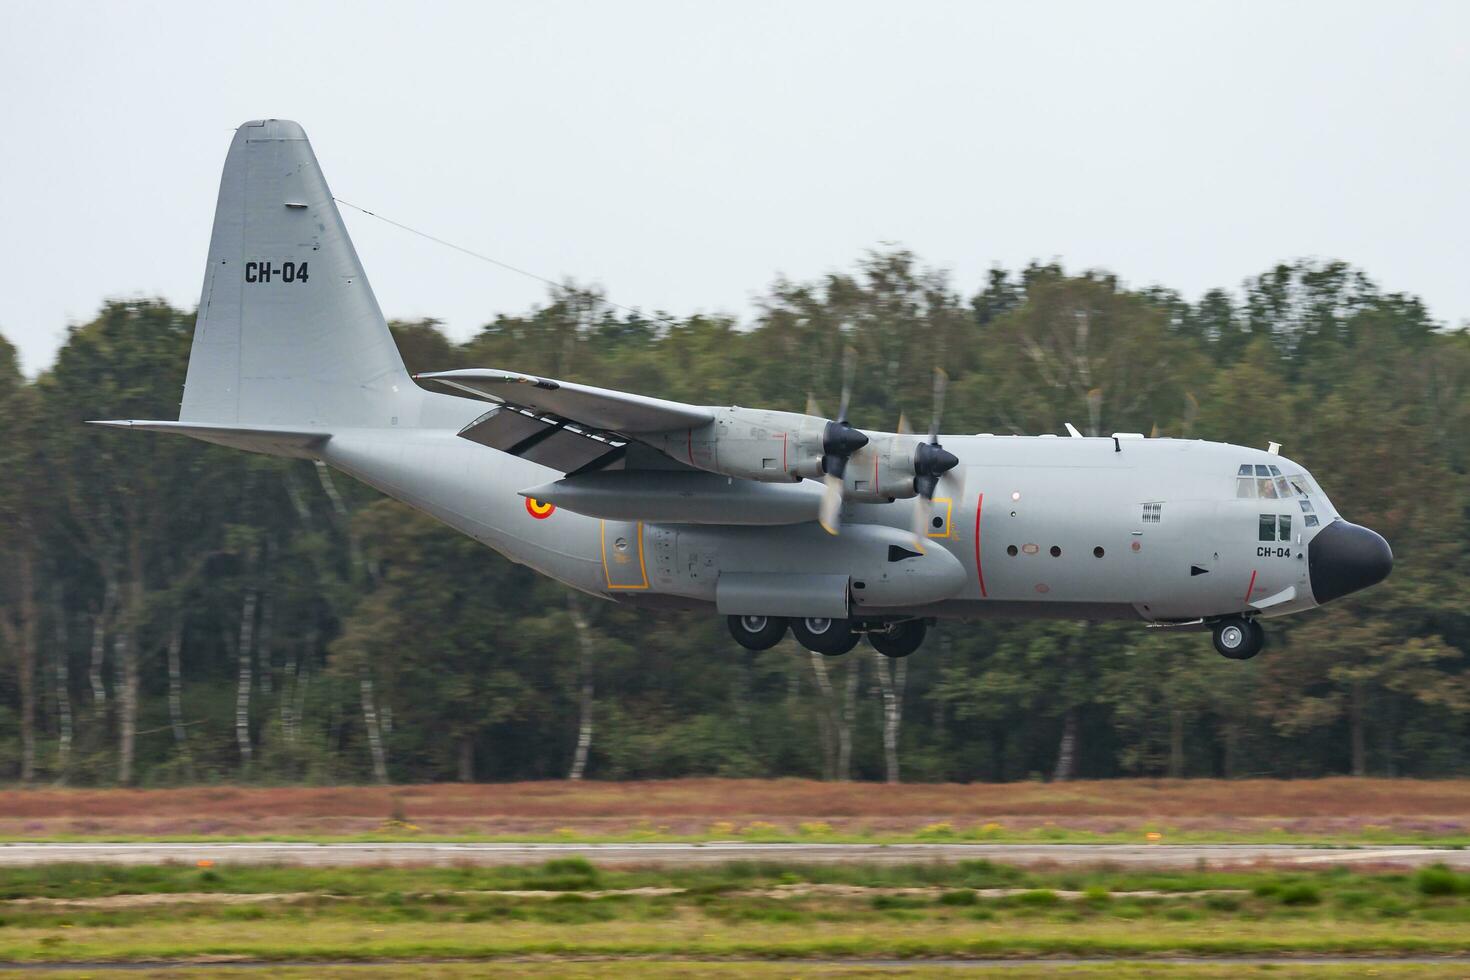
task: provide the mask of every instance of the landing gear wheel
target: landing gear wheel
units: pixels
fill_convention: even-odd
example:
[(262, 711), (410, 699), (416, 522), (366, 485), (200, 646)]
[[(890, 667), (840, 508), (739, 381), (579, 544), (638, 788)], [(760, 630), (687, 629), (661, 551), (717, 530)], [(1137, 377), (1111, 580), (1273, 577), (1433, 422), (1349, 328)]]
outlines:
[(921, 618), (887, 625), (886, 629), (871, 629), (867, 634), (869, 644), (882, 655), (891, 658), (907, 657), (918, 649), (926, 636), (926, 624)]
[(807, 649), (828, 656), (840, 656), (850, 651), (860, 639), (859, 634), (853, 631), (850, 620), (843, 618), (806, 618), (792, 620), (790, 625), (792, 633), (798, 642)]
[(1247, 660), (1257, 655), (1264, 646), (1265, 635), (1263, 629), (1257, 621), (1234, 617), (1217, 622), (1213, 629), (1213, 641), (1216, 649), (1221, 655), (1234, 660)]
[(727, 617), (727, 625), (732, 636), (741, 646), (753, 651), (762, 651), (772, 648), (783, 639), (788, 627), (788, 622), (785, 618), (747, 615), (732, 615)]

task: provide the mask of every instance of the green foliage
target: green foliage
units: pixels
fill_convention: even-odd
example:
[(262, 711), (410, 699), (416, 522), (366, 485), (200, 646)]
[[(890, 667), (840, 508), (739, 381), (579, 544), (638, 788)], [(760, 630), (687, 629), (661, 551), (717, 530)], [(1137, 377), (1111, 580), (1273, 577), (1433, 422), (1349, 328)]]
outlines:
[(1437, 897), (1461, 894), (1470, 894), (1470, 875), (1459, 874), (1443, 865), (1436, 865), (1418, 870), (1414, 878), (1415, 887), (1423, 895)]
[[(952, 376), (944, 429), (959, 432), (1133, 431), (1261, 445), (1274, 438), (1318, 477), (1345, 516), (1383, 531), (1395, 548), (1396, 571), (1384, 586), (1312, 614), (1272, 623), (1269, 649), (1250, 664), (1224, 662), (1197, 635), (1149, 635), (1131, 625), (1058, 622), (942, 624), (908, 666), (900, 749), (907, 779), (956, 780), (1178, 775), (1470, 775), (1470, 612), (1462, 593), (1470, 564), (1470, 333), (1440, 329), (1415, 298), (1386, 291), (1343, 263), (1293, 262), (1192, 303), (1164, 288), (1130, 289), (1106, 273), (1069, 274), (1056, 263), (991, 271), (981, 292), (968, 299), (906, 251), (887, 251), (813, 282), (775, 282), (750, 325), (703, 315), (673, 322), (620, 313), (593, 291), (565, 288), (525, 315), (500, 315), (465, 344), (451, 343), (432, 320), (392, 325), (410, 370), (508, 367), (690, 401), (802, 409), (809, 395), (830, 409), (838, 396), (843, 347), (858, 351), (853, 422), (891, 429), (902, 415), (923, 427), (935, 362)], [(53, 369), (28, 382), (0, 339), (0, 562), (0, 695), (0, 777), (153, 785), (240, 779), (264, 782), (556, 778), (567, 774), (576, 740), (582, 664), (575, 616), (562, 589), (413, 511), (312, 466), (152, 435), (126, 436), (82, 424), (93, 418), (174, 417), (192, 335), (192, 316), (156, 301), (109, 302), (91, 322), (72, 327)], [(738, 650), (713, 615), (674, 612), (653, 616), (590, 600), (583, 605), (596, 699), (590, 777), (837, 775), (833, 713), (808, 657), (788, 643), (758, 655)], [(856, 779), (882, 778), (881, 707), (869, 664), (830, 663), (830, 689), (853, 692), (851, 770)], [(1059, 742), (1076, 732), (1073, 768), (1058, 773)]]

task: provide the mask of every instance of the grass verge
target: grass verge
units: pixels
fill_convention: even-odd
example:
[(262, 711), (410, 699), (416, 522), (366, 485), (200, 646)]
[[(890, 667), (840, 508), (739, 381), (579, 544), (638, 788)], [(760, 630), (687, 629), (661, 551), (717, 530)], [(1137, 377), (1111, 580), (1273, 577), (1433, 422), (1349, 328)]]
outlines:
[[(679, 869), (603, 869), (573, 857), (530, 868), (480, 868), (122, 867), (59, 865), (7, 870), (0, 889), (0, 960), (23, 962), (193, 960), (224, 957), (268, 961), (616, 957), (804, 959), (890, 959), (1076, 956), (1438, 955), (1470, 953), (1470, 876), (1436, 866), (1410, 874), (1360, 874), (1341, 869), (1292, 873), (1033, 871), (976, 861), (899, 866), (747, 863)], [(182, 894), (188, 901), (161, 909), (147, 898)], [(242, 905), (235, 897), (264, 896)]]

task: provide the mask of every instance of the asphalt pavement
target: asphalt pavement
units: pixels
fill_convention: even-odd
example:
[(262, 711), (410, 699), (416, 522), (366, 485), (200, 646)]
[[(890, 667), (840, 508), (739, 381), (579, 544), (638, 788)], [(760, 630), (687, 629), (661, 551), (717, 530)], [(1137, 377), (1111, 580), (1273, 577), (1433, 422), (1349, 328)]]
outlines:
[(267, 864), (309, 866), (416, 865), (502, 865), (537, 864), (554, 858), (581, 857), (601, 865), (689, 865), (735, 861), (768, 860), (795, 863), (918, 863), (936, 861), (988, 860), (1012, 865), (1109, 865), (1140, 868), (1219, 867), (1258, 864), (1285, 866), (1385, 866), (1415, 867), (1439, 863), (1470, 872), (1470, 850), (1411, 846), (1333, 847), (1242, 844), (952, 844), (891, 844), (758, 843), (735, 842), (599, 844), (557, 843), (278, 843), (274, 842), (134, 843), (0, 843), (0, 867), (63, 863), (158, 864), (166, 863)]

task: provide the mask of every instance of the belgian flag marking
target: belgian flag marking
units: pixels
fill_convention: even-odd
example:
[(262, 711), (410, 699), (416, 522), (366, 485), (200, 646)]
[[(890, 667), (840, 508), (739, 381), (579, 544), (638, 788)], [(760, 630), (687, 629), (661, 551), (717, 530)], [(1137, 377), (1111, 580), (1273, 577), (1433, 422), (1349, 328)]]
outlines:
[(539, 501), (533, 498), (526, 498), (525, 506), (528, 513), (534, 518), (538, 520), (543, 520), (547, 518), (554, 512), (556, 508), (554, 504)]

